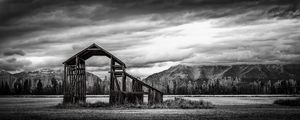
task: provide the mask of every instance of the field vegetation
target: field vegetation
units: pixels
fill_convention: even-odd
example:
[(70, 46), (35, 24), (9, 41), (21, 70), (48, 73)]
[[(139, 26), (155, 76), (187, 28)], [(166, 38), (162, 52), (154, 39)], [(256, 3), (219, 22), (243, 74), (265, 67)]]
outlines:
[(298, 99), (281, 99), (274, 101), (274, 104), (282, 105), (289, 106), (300, 106), (300, 98), (296, 98)]
[[(109, 98), (104, 96), (102, 97), (88, 97), (86, 106), (59, 106), (63, 99), (63, 98), (55, 96), (42, 97), (36, 96), (27, 96), (23, 97), (7, 96), (0, 97), (0, 116), (1, 120), (28, 120), (30, 119), (41, 120), (45, 119), (50, 120), (56, 120), (60, 119), (69, 120), (75, 120), (84, 119), (93, 120), (110, 119), (135, 120), (150, 119), (173, 120), (183, 119), (192, 120), (204, 119), (221, 120), (235, 120), (233, 119), (245, 120), (299, 120), (300, 116), (300, 106), (285, 106), (272, 104), (279, 99), (295, 99), (299, 96), (259, 96), (255, 97), (247, 96), (226, 96), (218, 96), (194, 97), (185, 95), (185, 97), (173, 96), (164, 96), (164, 104), (160, 105), (144, 106), (146, 105), (122, 106), (108, 106)], [(200, 108), (212, 108), (210, 107), (204, 107), (209, 103), (213, 104), (213, 109), (197, 109)], [(193, 108), (198, 105), (200, 106), (197, 108)], [(165, 106), (169, 106), (168, 110)], [(208, 100), (209, 102), (203, 102)]]
[(66, 104), (60, 103), (55, 107), (60, 108), (97, 108), (101, 107), (114, 109), (112, 108), (119, 108), (123, 109), (132, 108), (153, 109), (162, 109), (160, 108), (167, 109), (190, 109), (213, 108), (213, 104), (210, 102), (205, 101), (201, 100), (190, 100), (179, 97), (175, 97), (175, 99), (169, 99), (164, 101), (163, 103), (159, 104), (148, 105), (147, 103), (141, 104), (133, 104), (115, 105), (110, 105), (110, 104), (106, 102), (98, 101), (94, 103), (88, 103), (70, 104)]

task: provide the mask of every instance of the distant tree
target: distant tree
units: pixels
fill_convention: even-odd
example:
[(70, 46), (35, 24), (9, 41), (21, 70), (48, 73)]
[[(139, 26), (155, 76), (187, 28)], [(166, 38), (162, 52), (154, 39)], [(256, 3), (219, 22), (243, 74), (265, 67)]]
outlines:
[(258, 92), (258, 87), (259, 85), (257, 81), (254, 81), (252, 84), (252, 90), (253, 94), (257, 94)]
[(21, 94), (22, 90), (22, 88), (21, 79), (18, 79), (14, 84), (14, 89), (16, 94)]
[(0, 94), (3, 95), (4, 93), (4, 88), (5, 86), (3, 81), (1, 81), (1, 85), (0, 88), (1, 86), (0, 90)]
[(30, 94), (30, 90), (31, 86), (30, 81), (27, 79), (26, 79), (23, 86), (24, 86), (23, 89), (23, 93), (26, 94)]
[(43, 87), (43, 89), (42, 94), (53, 95), (54, 94), (53, 91), (53, 87), (50, 85), (45, 86), (47, 87)]
[(296, 92), (296, 88), (295, 90), (296, 86), (296, 81), (292, 79), (289, 79), (288, 82), (289, 87), (288, 85), (289, 89), (288, 87), (288, 93), (291, 94), (297, 93)]
[(221, 92), (221, 87), (220, 80), (218, 78), (215, 83), (214, 87), (215, 91), (214, 89), (215, 93), (216, 94), (220, 94)]
[(271, 92), (272, 87), (271, 80), (269, 80), (266, 85), (266, 93), (268, 94), (272, 93)]
[(167, 84), (166, 89), (166, 94), (170, 94), (170, 91), (169, 84)]
[(57, 94), (58, 92), (57, 91), (58, 87), (58, 83), (56, 79), (54, 78), (51, 79), (52, 88), (51, 93), (53, 94)]
[(173, 81), (173, 94), (177, 94), (177, 83), (175, 78)]
[(9, 93), (10, 95), (10, 88), (7, 82), (5, 84), (4, 90), (4, 94), (8, 95)]
[(275, 95), (276, 94), (281, 93), (281, 89), (280, 82), (279, 80), (277, 81), (273, 84), (272, 91)]
[(58, 94), (63, 94), (62, 82), (61, 84), (61, 81), (58, 85)]
[(238, 89), (236, 85), (233, 85), (232, 88), (232, 94), (237, 94), (238, 93)]
[(43, 92), (43, 85), (40, 79), (37, 84), (36, 91), (37, 94), (42, 94)]
[(207, 82), (205, 81), (204, 81), (201, 86), (200, 89), (200, 93), (204, 94), (208, 94), (209, 90), (209, 86)]
[(281, 81), (280, 86), (281, 84), (280, 88), (281, 86), (281, 93), (287, 94), (288, 92), (288, 82), (286, 80), (282, 80), (284, 81)]
[(177, 93), (178, 94), (186, 94), (187, 93), (186, 89), (187, 90), (185, 86), (180, 86), (179, 88), (178, 86)]
[(102, 93), (101, 87), (100, 84), (100, 80), (99, 82), (98, 78), (94, 84), (92, 92), (92, 94), (94, 94), (98, 95)]
[(188, 94), (192, 94), (192, 93), (193, 89), (192, 91), (193, 87), (192, 83), (193, 82), (189, 81), (187, 87), (187, 92)]

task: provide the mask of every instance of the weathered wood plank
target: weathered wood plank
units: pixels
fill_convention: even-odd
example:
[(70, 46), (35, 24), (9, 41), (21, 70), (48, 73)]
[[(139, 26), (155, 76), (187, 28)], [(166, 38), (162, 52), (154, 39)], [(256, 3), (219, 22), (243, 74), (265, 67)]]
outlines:
[(116, 97), (114, 91), (114, 85), (115, 87), (114, 82), (114, 80), (112, 72), (114, 71), (114, 68), (111, 66), (115, 65), (114, 59), (112, 57), (111, 59), (110, 72), (111, 72), (110, 75), (110, 97), (109, 102), (110, 104), (114, 104), (116, 100), (115, 99)]
[(122, 91), (124, 91), (125, 93), (126, 89), (126, 80), (125, 69), (122, 77)]

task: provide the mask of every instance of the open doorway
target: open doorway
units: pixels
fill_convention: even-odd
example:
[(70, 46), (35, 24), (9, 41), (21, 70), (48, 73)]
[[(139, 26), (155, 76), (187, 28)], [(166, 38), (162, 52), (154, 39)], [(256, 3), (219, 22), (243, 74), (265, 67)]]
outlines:
[(109, 95), (109, 79), (110, 63), (110, 59), (106, 57), (102, 56), (94, 56), (86, 60), (86, 94), (89, 95)]

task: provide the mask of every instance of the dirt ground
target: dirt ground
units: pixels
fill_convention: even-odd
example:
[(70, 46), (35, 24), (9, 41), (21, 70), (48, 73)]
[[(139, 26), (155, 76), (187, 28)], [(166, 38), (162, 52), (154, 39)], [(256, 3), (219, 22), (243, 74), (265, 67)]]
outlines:
[[(209, 109), (125, 109), (91, 108), (69, 109), (59, 109), (54, 107), (62, 101), (62, 98), (58, 97), (0, 97), (0, 119), (3, 120), (11, 119), (18, 120), (22, 120), (33, 119), (37, 120), (46, 119), (84, 119), (89, 120), (93, 119), (97, 120), (102, 119), (133, 119), (137, 120), (144, 119), (158, 119), (167, 120), (186, 119), (190, 120), (197, 119), (203, 119), (230, 120), (234, 119), (251, 120), (300, 120), (300, 107), (291, 107), (275, 105), (272, 104), (274, 100), (279, 99), (286, 99), (297, 98), (295, 97), (236, 97), (225, 97), (186, 97), (186, 99), (199, 100), (201, 99), (212, 102), (215, 106), (215, 108)], [(91, 97), (87, 99), (88, 102), (92, 102), (101, 101), (108, 102), (108, 96), (100, 96), (98, 97)], [(163, 99), (174, 99), (174, 96), (167, 96)]]

